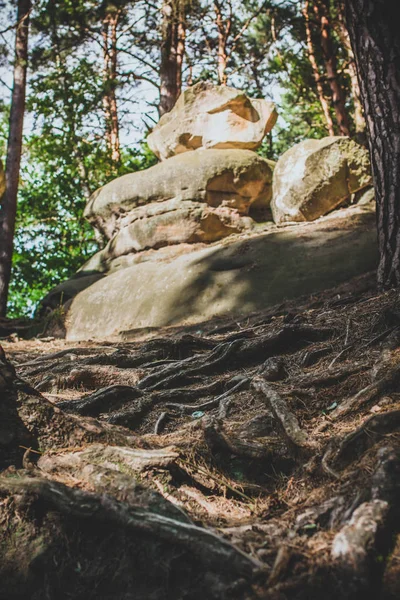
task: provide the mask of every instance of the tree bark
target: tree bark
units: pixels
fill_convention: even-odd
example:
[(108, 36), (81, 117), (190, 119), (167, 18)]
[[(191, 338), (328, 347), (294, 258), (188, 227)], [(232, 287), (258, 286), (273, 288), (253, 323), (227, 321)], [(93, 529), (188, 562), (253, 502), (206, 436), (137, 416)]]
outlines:
[(29, 16), (31, 5), (31, 0), (18, 0), (17, 17), (17, 25), (15, 43), (15, 59), (9, 128), (6, 165), (6, 189), (1, 203), (0, 218), (0, 316), (5, 316), (7, 309), (8, 294), (11, 271), (17, 204), (17, 198), (22, 148), (23, 120), (24, 120), (26, 87), (28, 44)]
[(337, 68), (337, 61), (332, 42), (331, 33), (331, 27), (329, 7), (329, 0), (319, 0), (314, 3), (314, 12), (320, 26), (320, 35), (321, 47), (323, 55), (327, 79), (332, 93), (332, 99), (337, 121), (341, 135), (350, 136), (349, 122), (345, 105), (345, 97), (343, 89), (339, 82)]
[(214, 0), (215, 21), (218, 32), (218, 51), (217, 68), (219, 85), (227, 86), (227, 75), (226, 71), (228, 58), (227, 43), (231, 30), (232, 22), (232, 7), (231, 2), (228, 2), (230, 12), (228, 17), (224, 21), (222, 13), (222, 7), (221, 2)]
[(381, 289), (400, 286), (400, 89), (400, 39), (398, 28), (397, 6), (393, 0), (346, 0), (347, 25), (358, 71), (361, 94), (367, 126), (377, 205), (377, 224), (380, 259), (378, 270), (378, 284)]
[(113, 163), (119, 163), (121, 159), (120, 151), (119, 124), (117, 103), (116, 96), (117, 68), (117, 28), (120, 15), (120, 11), (114, 11), (106, 14), (103, 20), (102, 34), (103, 40), (103, 82), (104, 86), (103, 105), (105, 117), (106, 129), (106, 138), (111, 157)]
[(181, 92), (182, 82), (182, 66), (185, 49), (186, 23), (186, 0), (164, 0), (162, 8), (162, 34), (161, 53), (160, 76), (160, 98), (158, 110), (160, 116), (172, 109)]
[(312, 69), (317, 91), (317, 95), (322, 108), (328, 130), (329, 136), (334, 136), (335, 134), (333, 122), (329, 109), (328, 103), (325, 97), (322, 84), (319, 70), (315, 56), (314, 46), (312, 40), (309, 18), (309, 1), (307, 0), (302, 10), (305, 21), (308, 56)]

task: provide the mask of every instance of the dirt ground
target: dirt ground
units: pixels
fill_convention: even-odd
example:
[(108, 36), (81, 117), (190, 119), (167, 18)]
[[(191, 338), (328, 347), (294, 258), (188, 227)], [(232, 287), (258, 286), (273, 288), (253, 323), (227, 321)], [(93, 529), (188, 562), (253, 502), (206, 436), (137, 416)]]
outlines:
[(81, 343), (74, 345), (49, 337), (24, 340), (12, 333), (1, 340), (4, 353), (0, 357), (0, 600), (33, 599), (147, 599), (376, 599), (393, 600), (400, 597), (400, 544), (395, 541), (400, 528), (400, 299), (395, 291), (377, 294), (371, 274), (330, 291), (279, 306), (237, 322), (211, 321), (200, 327), (141, 332), (130, 343)]

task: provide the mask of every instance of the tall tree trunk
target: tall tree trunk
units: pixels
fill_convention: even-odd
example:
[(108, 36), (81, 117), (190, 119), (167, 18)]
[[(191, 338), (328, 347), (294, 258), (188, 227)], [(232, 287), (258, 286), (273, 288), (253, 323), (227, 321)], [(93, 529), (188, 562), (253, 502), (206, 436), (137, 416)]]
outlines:
[(175, 104), (177, 99), (181, 92), (182, 82), (182, 66), (185, 49), (186, 23), (186, 0), (163, 0), (162, 11), (162, 34), (161, 51), (160, 74), (160, 91), (159, 112), (160, 116), (171, 110)]
[(25, 107), (29, 21), (29, 15), (31, 7), (31, 0), (18, 0), (16, 37), (15, 42), (15, 59), (8, 142), (6, 165), (6, 189), (1, 203), (0, 214), (0, 316), (5, 316), (7, 309), (8, 291), (11, 272), (17, 201), (22, 145), (23, 126)]
[(217, 68), (219, 85), (227, 86), (227, 73), (226, 73), (228, 57), (227, 48), (227, 41), (231, 32), (232, 22), (232, 7), (231, 2), (228, 2), (230, 10), (230, 15), (225, 20), (223, 19), (221, 2), (214, 0), (215, 21), (218, 32), (218, 47)]
[(309, 1), (307, 0), (306, 1), (302, 10), (305, 22), (308, 56), (312, 69), (314, 79), (316, 84), (317, 94), (325, 119), (329, 135), (334, 136), (335, 134), (333, 122), (330, 114), (328, 102), (325, 97), (322, 84), (319, 70), (315, 56), (315, 53), (311, 33), (309, 17)]
[(117, 68), (117, 27), (121, 12), (117, 10), (112, 12), (107, 13), (103, 20), (102, 32), (103, 42), (103, 82), (104, 86), (103, 105), (105, 117), (106, 129), (106, 139), (107, 143), (113, 163), (117, 164), (121, 161), (120, 149), (119, 126), (118, 112), (116, 96)]
[(398, 22), (397, 3), (392, 0), (346, 0), (347, 25), (358, 71), (361, 94), (369, 137), (369, 143), (374, 179), (377, 208), (377, 223), (380, 259), (378, 270), (378, 283), (381, 288), (398, 287), (400, 283), (400, 40)]
[(345, 98), (343, 89), (340, 84), (338, 77), (336, 56), (334, 50), (331, 35), (331, 28), (329, 6), (329, 0), (316, 0), (314, 3), (314, 12), (320, 26), (320, 37), (327, 78), (332, 94), (332, 99), (340, 133), (347, 136), (350, 135), (350, 131), (348, 117), (345, 105)]
[(347, 70), (350, 80), (351, 89), (354, 108), (354, 115), (353, 115), (356, 134), (361, 138), (365, 138), (366, 123), (364, 117), (358, 80), (355, 61), (345, 20), (345, 11), (344, 0), (339, 0), (337, 7), (338, 14), (337, 23), (337, 33), (341, 41), (343, 47), (346, 51), (348, 58), (348, 65)]

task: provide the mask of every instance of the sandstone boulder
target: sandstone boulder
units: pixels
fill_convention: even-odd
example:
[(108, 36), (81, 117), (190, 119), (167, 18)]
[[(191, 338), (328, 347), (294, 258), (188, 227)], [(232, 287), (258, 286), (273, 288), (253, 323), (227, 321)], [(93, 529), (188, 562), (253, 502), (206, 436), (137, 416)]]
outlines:
[(271, 203), (272, 214), (275, 222), (280, 223), (287, 221), (312, 221), (329, 212), (338, 206), (352, 194), (372, 183), (368, 150), (346, 137), (328, 137), (320, 140), (307, 140), (298, 144), (282, 155), (275, 167), (273, 179), (273, 199)]
[[(201, 150), (179, 155), (146, 170), (122, 176), (104, 186), (93, 194), (86, 207), (84, 215), (107, 239), (113, 238), (121, 229), (136, 223), (130, 230), (130, 235), (142, 235), (147, 241), (137, 243), (141, 249), (162, 243), (162, 231), (166, 230), (165, 243), (177, 243), (188, 240), (192, 234), (182, 234), (177, 242), (171, 242), (172, 230), (182, 225), (183, 215), (194, 216), (195, 229), (201, 220), (202, 231), (207, 222), (210, 229), (218, 221), (240, 231), (238, 215), (247, 216), (251, 208), (268, 207), (271, 199), (273, 163), (248, 150)], [(155, 233), (153, 242), (148, 244), (152, 227)], [(213, 233), (209, 242), (224, 236), (218, 235), (216, 239)], [(193, 223), (188, 222), (187, 227), (192, 228)], [(233, 212), (229, 217), (229, 209)]]
[(315, 222), (280, 227), (270, 224), (267, 231), (245, 234), (242, 240), (235, 236), (201, 249), (160, 262), (148, 261), (114, 271), (94, 283), (75, 297), (68, 311), (66, 323), (67, 340), (105, 339), (129, 339), (129, 331), (141, 328), (198, 324), (218, 316), (241, 319), (250, 314), (282, 301), (328, 288), (375, 268), (377, 263), (376, 227), (373, 205), (353, 206), (328, 215)]
[(5, 190), (5, 174), (2, 162), (0, 161), (0, 198), (1, 198)]
[(159, 249), (171, 245), (182, 245), (204, 243), (211, 243), (222, 239), (232, 234), (252, 229), (254, 221), (249, 217), (241, 216), (237, 210), (221, 206), (216, 208), (210, 207), (203, 203), (188, 201), (184, 202), (175, 199), (137, 208), (132, 210), (129, 216), (131, 223), (121, 228), (111, 239), (102, 250), (93, 256), (84, 267), (84, 271), (95, 271), (105, 272), (110, 270), (111, 264), (116, 258), (153, 249)]
[(216, 86), (207, 82), (201, 82), (183, 91), (173, 109), (168, 113), (164, 114), (147, 139), (149, 146), (156, 155), (162, 160), (184, 152), (201, 148), (216, 148), (223, 149), (230, 148), (254, 150), (259, 147), (264, 137), (272, 128), (276, 122), (277, 116), (274, 103), (261, 99), (250, 99), (241, 91), (225, 86)]

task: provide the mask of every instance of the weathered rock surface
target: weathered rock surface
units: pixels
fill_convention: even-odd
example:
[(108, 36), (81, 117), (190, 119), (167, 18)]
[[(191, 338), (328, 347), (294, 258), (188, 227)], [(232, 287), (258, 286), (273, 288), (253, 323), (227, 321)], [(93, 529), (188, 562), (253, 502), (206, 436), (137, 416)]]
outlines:
[(276, 122), (277, 116), (274, 103), (261, 99), (250, 99), (243, 92), (236, 89), (224, 86), (218, 86), (205, 82), (201, 82), (183, 91), (171, 112), (164, 114), (147, 139), (149, 146), (160, 159), (164, 160), (177, 154), (201, 148), (237, 148), (254, 150), (259, 147), (264, 137), (272, 128)]
[[(198, 202), (182, 201), (173, 199), (156, 205), (152, 204), (147, 207), (141, 207), (132, 211), (136, 217), (134, 221), (117, 232), (101, 251), (94, 255), (83, 268), (87, 271), (95, 270), (103, 272), (110, 270), (110, 262), (119, 257), (139, 253), (151, 249), (156, 249), (171, 245), (203, 243), (211, 243), (222, 239), (230, 235), (251, 229), (255, 222), (249, 217), (241, 216), (238, 211), (223, 207), (213, 208)], [(135, 218), (131, 213), (130, 217)]]
[(270, 225), (268, 231), (233, 237), (208, 247), (161, 262), (149, 261), (114, 271), (78, 294), (72, 302), (67, 317), (67, 340), (124, 338), (124, 331), (140, 328), (200, 323), (216, 316), (242, 317), (281, 301), (328, 288), (375, 268), (377, 260), (375, 217), (372, 206), (351, 207), (324, 217), (314, 223), (307, 223), (280, 228)]
[(280, 223), (287, 221), (312, 221), (329, 212), (338, 206), (352, 194), (372, 183), (368, 150), (346, 137), (328, 137), (321, 140), (307, 140), (298, 144), (282, 155), (278, 162), (274, 171), (273, 184), (273, 198), (271, 205), (274, 221)]
[[(265, 159), (248, 150), (199, 150), (194, 152), (178, 156), (143, 171), (125, 175), (107, 184), (93, 194), (86, 207), (84, 216), (110, 240), (122, 228), (133, 225), (127, 235), (143, 237), (137, 241), (138, 249), (186, 241), (192, 237), (192, 228), (197, 229), (199, 221), (203, 220), (201, 227), (203, 231), (211, 230), (209, 242), (229, 234), (214, 236), (215, 222), (221, 222), (218, 229), (224, 228), (223, 222), (231, 232), (244, 229), (238, 225), (240, 215), (248, 215), (251, 208), (268, 207), (272, 196), (272, 176), (274, 163)], [(189, 233), (183, 234), (175, 231), (183, 226), (189, 229)]]
[(3, 194), (5, 190), (5, 174), (2, 162), (0, 161), (0, 199)]

